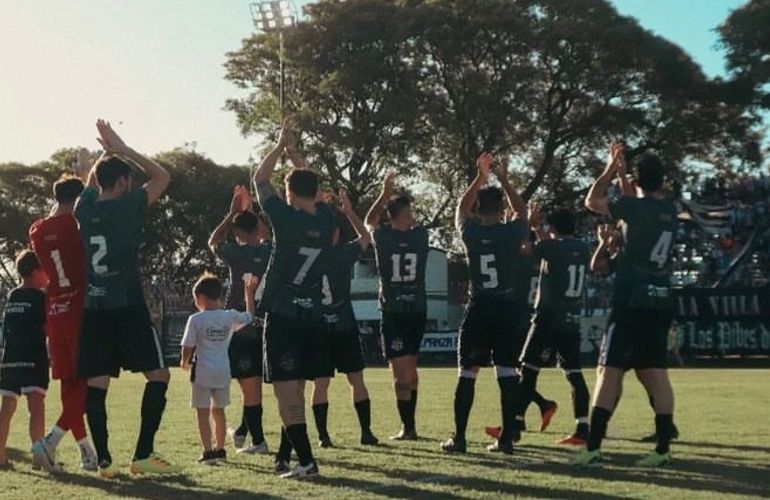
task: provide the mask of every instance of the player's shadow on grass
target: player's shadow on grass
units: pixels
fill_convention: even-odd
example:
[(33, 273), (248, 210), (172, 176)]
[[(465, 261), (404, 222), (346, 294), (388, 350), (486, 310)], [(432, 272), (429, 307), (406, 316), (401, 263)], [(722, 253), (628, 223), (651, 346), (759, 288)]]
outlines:
[(766, 495), (770, 487), (770, 478), (767, 468), (738, 464), (731, 464), (714, 461), (710, 462), (674, 457), (674, 464), (672, 468), (656, 469), (647, 469), (634, 466), (635, 461), (641, 458), (639, 454), (609, 452), (604, 454), (605, 466), (599, 469), (577, 469), (565, 463), (555, 463), (545, 464), (542, 469), (554, 474), (576, 477), (592, 477), (598, 480), (611, 482), (622, 481), (647, 485), (652, 481), (658, 486), (689, 490), (693, 492), (723, 493), (731, 495), (759, 496)]

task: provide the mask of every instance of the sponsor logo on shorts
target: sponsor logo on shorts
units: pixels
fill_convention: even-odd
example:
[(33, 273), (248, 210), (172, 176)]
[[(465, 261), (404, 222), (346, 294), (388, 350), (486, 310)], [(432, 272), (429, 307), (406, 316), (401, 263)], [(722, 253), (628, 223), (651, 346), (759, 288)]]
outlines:
[(287, 371), (292, 371), (295, 369), (296, 361), (293, 355), (287, 353), (282, 355), (278, 363), (278, 365), (282, 370)]
[(390, 349), (393, 351), (399, 351), (403, 350), (404, 346), (403, 338), (399, 337), (393, 339), (390, 344)]

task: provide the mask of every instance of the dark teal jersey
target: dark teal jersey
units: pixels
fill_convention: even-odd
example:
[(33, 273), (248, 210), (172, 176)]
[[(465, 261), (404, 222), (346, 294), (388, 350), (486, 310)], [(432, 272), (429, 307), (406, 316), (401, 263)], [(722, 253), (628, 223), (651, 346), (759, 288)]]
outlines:
[(335, 324), (338, 331), (347, 331), (356, 328), (355, 318), (351, 301), (351, 290), (352, 268), (362, 253), (362, 247), (357, 240), (332, 247), (327, 264), (327, 270), (323, 277), (322, 289), (323, 297), (324, 314), (327, 322)]
[(271, 258), (265, 277), (265, 288), (260, 307), (266, 311), (289, 316), (321, 316), (322, 277), (326, 268), (325, 261), (331, 248), (334, 229), (334, 214), (326, 203), (316, 203), (316, 213), (312, 214), (292, 208), (280, 197), (274, 195), (267, 198), (262, 207), (270, 219), (274, 236)]
[(521, 290), (526, 289), (529, 283), (519, 281), (518, 269), (521, 265), (520, 247), (527, 232), (526, 220), (517, 219), (506, 223), (500, 223), (486, 226), (472, 220), (464, 221), (460, 229), (461, 236), (465, 249), (470, 272), (469, 295), (472, 300), (482, 297), (495, 297), (503, 299), (512, 300), (522, 296)]
[(259, 245), (241, 245), (233, 241), (228, 240), (220, 244), (215, 248), (216, 254), (229, 268), (230, 278), (230, 286), (227, 293), (225, 304), (225, 308), (241, 311), (245, 311), (244, 278), (246, 274), (250, 274), (261, 280), (257, 295), (262, 292), (263, 286), (262, 281), (269, 262), (272, 246), (271, 242), (264, 242)]
[(424, 226), (417, 226), (406, 231), (398, 231), (387, 225), (381, 225), (375, 229), (373, 235), (378, 271), (380, 275), (380, 309), (385, 312), (400, 313), (415, 312), (424, 313), (427, 308), (425, 285), (425, 275), (428, 251), (428, 232)]
[(127, 193), (119, 199), (98, 201), (99, 192), (92, 188), (87, 188), (78, 200), (75, 211), (86, 252), (86, 263), (88, 278), (88, 285), (85, 306), (90, 309), (112, 309), (144, 303), (139, 266), (139, 250), (144, 219), (148, 202), (146, 189), (138, 189)]
[(46, 321), (45, 302), (45, 294), (39, 289), (18, 287), (10, 292), (6, 302), (4, 314), (2, 336), (4, 350), (2, 364), (4, 368), (20, 368), (47, 365), (48, 357), (46, 345), (46, 335), (44, 327)]
[(610, 215), (617, 220), (622, 220), (621, 229), (623, 242), (617, 264), (613, 302), (616, 307), (629, 305), (633, 294), (650, 286), (665, 288), (670, 285), (670, 270), (674, 240), (678, 229), (677, 211), (673, 202), (649, 197), (641, 198), (624, 196), (609, 203)]
[(590, 259), (590, 250), (587, 244), (580, 240), (572, 238), (551, 240), (543, 240), (536, 243), (533, 249), (534, 256), (541, 259), (541, 266), (538, 290), (535, 306), (535, 317), (552, 323), (561, 325), (565, 323), (578, 324), (583, 302), (583, 292)]
[(524, 285), (515, 287), (516, 294), (514, 300), (521, 303), (526, 303), (533, 312), (539, 283), (541, 262), (539, 258), (533, 255), (527, 255), (519, 254), (516, 264), (515, 271), (515, 282)]

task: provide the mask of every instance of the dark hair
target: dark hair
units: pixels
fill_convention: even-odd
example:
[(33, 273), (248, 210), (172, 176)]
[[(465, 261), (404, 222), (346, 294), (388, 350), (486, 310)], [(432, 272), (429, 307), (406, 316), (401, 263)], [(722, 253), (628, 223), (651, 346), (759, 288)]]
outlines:
[(491, 215), (500, 214), (503, 209), (503, 195), (502, 191), (499, 187), (490, 186), (482, 188), (478, 191), (477, 206), (479, 215)]
[(390, 218), (391, 219), (397, 218), (404, 210), (411, 207), (411, 201), (409, 197), (404, 195), (401, 195), (389, 201), (387, 207), (387, 211)]
[(120, 178), (129, 177), (131, 173), (131, 168), (127, 163), (115, 156), (111, 156), (97, 163), (95, 170), (97, 181), (99, 185), (102, 189), (113, 189)]
[(84, 188), (83, 182), (79, 178), (72, 175), (64, 174), (53, 184), (53, 194), (57, 202), (62, 203), (70, 203), (75, 201), (82, 192)]
[(649, 192), (653, 192), (658, 190), (662, 187), (666, 171), (664, 164), (658, 157), (652, 154), (644, 154), (636, 163), (636, 176), (638, 185), (644, 191)]
[(247, 211), (236, 214), (232, 222), (234, 228), (243, 231), (247, 233), (251, 233), (255, 231), (258, 227), (259, 219), (256, 214), (250, 211)]
[(292, 169), (286, 176), (285, 181), (289, 191), (295, 195), (302, 198), (315, 198), (317, 194), (319, 186), (319, 180), (317, 175), (312, 171), (304, 169)]
[(222, 293), (222, 284), (218, 277), (209, 273), (204, 273), (196, 282), (193, 288), (193, 294), (195, 297), (202, 296), (212, 300), (218, 300)]
[(550, 225), (561, 235), (575, 235), (576, 219), (574, 214), (571, 210), (561, 209), (550, 214), (546, 219), (549, 225)]
[(22, 278), (29, 278), (35, 270), (40, 269), (40, 264), (36, 255), (35, 252), (29, 249), (25, 249), (18, 254), (15, 261), (15, 269)]

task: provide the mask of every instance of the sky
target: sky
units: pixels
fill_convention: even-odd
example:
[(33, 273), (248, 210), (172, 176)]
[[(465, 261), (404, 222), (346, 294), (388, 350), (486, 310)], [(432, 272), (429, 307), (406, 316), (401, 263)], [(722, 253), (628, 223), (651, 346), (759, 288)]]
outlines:
[[(242, 96), (243, 92), (224, 79), (226, 52), (239, 49), (242, 40), (254, 31), (247, 0), (0, 0), (0, 162), (16, 161), (31, 164), (47, 159), (57, 148), (83, 146), (97, 150), (95, 119), (107, 118), (130, 146), (149, 155), (190, 144), (220, 165), (244, 164), (256, 147), (255, 139), (242, 138), (233, 113), (223, 110), (225, 99)], [(710, 76), (724, 74), (724, 57), (716, 48), (717, 36), (713, 29), (746, 0), (611, 0), (621, 14), (637, 18), (641, 25), (683, 47)], [(297, 7), (309, 2), (294, 2)]]

